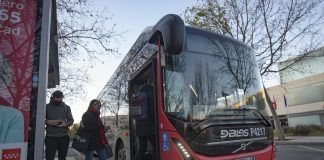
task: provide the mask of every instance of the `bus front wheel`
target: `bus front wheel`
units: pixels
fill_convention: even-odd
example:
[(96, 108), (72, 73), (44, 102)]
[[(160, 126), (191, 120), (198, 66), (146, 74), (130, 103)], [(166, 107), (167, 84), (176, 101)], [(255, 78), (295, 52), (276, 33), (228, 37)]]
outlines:
[(121, 143), (119, 143), (117, 149), (117, 153), (116, 160), (126, 160), (126, 154), (124, 145), (121, 141)]

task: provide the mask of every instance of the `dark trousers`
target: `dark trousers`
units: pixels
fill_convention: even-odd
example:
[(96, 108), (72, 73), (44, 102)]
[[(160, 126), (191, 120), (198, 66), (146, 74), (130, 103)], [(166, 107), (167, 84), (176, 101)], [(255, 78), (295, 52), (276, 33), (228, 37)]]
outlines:
[(67, 150), (68, 152), (69, 140), (70, 142), (69, 136), (57, 137), (53, 137), (47, 136), (45, 137), (46, 155), (46, 160), (54, 160), (56, 152), (57, 150), (58, 152), (58, 159), (61, 160), (66, 160)]
[(147, 149), (147, 141), (149, 141), (153, 149), (152, 158), (154, 160), (155, 158), (156, 146), (155, 135), (150, 135), (152, 136), (139, 136), (139, 149), (137, 153), (135, 154), (135, 158), (133, 159), (138, 160), (142, 160), (144, 157), (144, 155)]

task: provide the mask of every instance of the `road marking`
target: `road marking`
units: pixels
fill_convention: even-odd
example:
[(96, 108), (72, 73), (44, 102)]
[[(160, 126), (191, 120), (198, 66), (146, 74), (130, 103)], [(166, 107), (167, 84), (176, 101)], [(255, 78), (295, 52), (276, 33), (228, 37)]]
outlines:
[(301, 145), (297, 145), (300, 147), (306, 148), (312, 150), (319, 151), (320, 152), (324, 152), (324, 150), (314, 148)]

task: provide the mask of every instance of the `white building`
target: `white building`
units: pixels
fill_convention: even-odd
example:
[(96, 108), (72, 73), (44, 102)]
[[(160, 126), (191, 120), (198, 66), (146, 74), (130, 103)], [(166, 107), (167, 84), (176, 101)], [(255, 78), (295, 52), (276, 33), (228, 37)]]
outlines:
[(273, 87), (267, 88), (272, 100), (273, 99), (276, 99), (277, 107), (276, 111), (280, 120), (281, 119), (283, 123), (287, 118), (289, 126), (304, 125), (324, 125), (324, 46), (318, 49), (311, 52), (308, 56), (293, 64), (294, 60), (299, 58), (299, 57), (292, 59), (279, 63), (278, 68), (281, 69), (291, 64), (293, 65), (280, 73), (280, 78), (281, 84)]

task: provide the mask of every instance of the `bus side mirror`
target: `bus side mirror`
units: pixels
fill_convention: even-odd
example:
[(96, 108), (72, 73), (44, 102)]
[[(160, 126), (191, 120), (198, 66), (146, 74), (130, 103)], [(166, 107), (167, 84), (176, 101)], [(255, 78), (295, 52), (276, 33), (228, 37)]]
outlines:
[(185, 26), (183, 21), (180, 16), (172, 14), (168, 14), (159, 20), (159, 21), (154, 27), (154, 32), (150, 39), (149, 38), (149, 43), (151, 43), (155, 44), (158, 38), (161, 37), (161, 44), (163, 44), (167, 53), (176, 55), (181, 53), (184, 46), (185, 38)]

